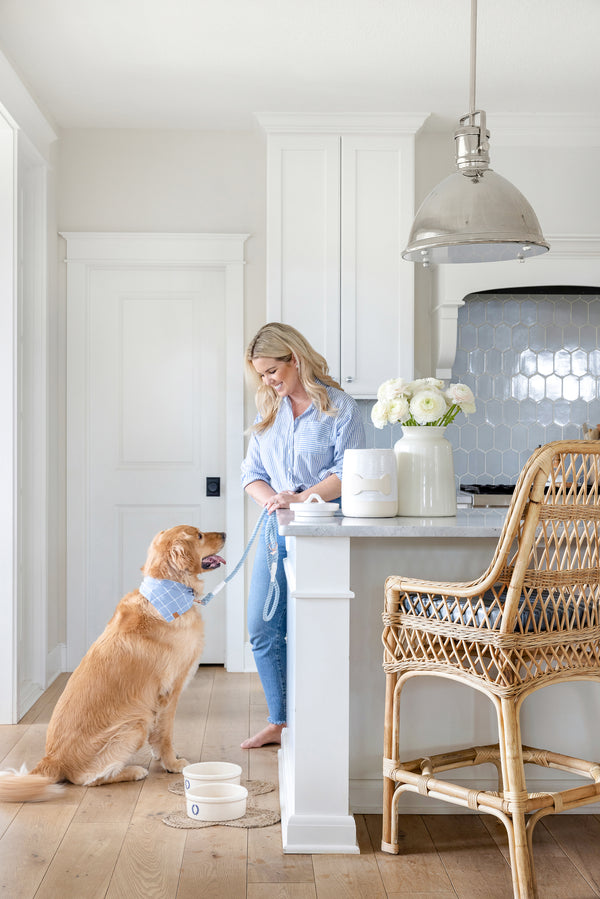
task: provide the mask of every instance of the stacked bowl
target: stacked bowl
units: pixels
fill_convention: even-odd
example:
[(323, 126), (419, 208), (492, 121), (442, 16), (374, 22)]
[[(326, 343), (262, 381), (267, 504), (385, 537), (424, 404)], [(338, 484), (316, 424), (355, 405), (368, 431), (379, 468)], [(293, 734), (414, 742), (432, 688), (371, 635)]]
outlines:
[(240, 784), (242, 769), (239, 765), (227, 762), (201, 762), (186, 766), (183, 770), (187, 815), (196, 820), (213, 822), (233, 820), (244, 816), (246, 812), (248, 790)]

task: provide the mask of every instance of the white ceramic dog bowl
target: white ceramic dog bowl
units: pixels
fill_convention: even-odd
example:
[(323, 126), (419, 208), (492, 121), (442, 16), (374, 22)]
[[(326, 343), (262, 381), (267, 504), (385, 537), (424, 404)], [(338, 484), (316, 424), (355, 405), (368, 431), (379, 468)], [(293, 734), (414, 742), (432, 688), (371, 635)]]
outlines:
[(201, 762), (199, 763), (191, 764), (183, 768), (184, 784), (186, 793), (193, 786), (204, 783), (230, 783), (239, 785), (241, 780), (242, 768), (237, 764), (226, 762)]
[(223, 821), (232, 820), (242, 817), (246, 812), (248, 792), (246, 788), (237, 784), (225, 783), (205, 783), (192, 786), (186, 793), (187, 814), (190, 818), (203, 821)]

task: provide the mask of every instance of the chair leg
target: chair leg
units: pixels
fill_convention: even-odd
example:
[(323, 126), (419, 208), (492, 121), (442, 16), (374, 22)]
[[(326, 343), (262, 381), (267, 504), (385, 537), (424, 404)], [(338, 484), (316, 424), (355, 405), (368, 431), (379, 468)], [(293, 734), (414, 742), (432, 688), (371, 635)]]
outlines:
[[(398, 749), (394, 739), (394, 696), (397, 677), (396, 673), (386, 673), (385, 711), (384, 718), (384, 758), (398, 761)], [(398, 842), (392, 843), (393, 820), (394, 810), (393, 797), (396, 785), (395, 781), (384, 775), (383, 782), (383, 806), (382, 839), (381, 847), (383, 851), (397, 854), (399, 850)]]
[(513, 882), (516, 884), (515, 899), (538, 899), (534, 870), (532, 849), (527, 832), (525, 814), (525, 804), (527, 797), (518, 709), (516, 700), (502, 699), (499, 712), (500, 717), (499, 728), (504, 787), (504, 797), (510, 801), (512, 807), (511, 816), (513, 827), (514, 850), (510, 853), (514, 858)]

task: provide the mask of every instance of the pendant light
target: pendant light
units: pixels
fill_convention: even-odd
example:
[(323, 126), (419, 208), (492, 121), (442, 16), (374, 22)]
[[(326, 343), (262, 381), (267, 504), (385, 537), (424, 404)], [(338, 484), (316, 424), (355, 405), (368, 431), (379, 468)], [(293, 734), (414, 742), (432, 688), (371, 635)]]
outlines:
[(457, 171), (446, 178), (431, 191), (418, 210), (409, 237), (408, 244), (402, 255), (404, 259), (421, 264), (491, 262), (517, 259), (521, 261), (548, 251), (549, 246), (542, 233), (535, 213), (524, 196), (507, 180), (489, 168), (489, 132), (486, 128), (486, 113), (476, 108), (475, 97), (476, 63), (477, 0), (471, 0), (470, 112), (459, 120), (459, 127), (454, 133)]

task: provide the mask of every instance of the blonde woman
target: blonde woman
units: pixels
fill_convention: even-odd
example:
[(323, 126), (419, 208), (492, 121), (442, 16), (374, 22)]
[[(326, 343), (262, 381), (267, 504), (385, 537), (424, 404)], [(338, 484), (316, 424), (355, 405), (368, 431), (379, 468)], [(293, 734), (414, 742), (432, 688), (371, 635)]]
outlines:
[[(262, 327), (249, 344), (246, 354), (247, 375), (256, 386), (257, 417), (252, 428), (247, 455), (242, 465), (242, 484), (247, 493), (270, 514), (289, 507), (290, 502), (302, 502), (315, 492), (325, 501), (338, 500), (341, 494), (342, 461), (345, 449), (365, 447), (364, 427), (357, 404), (329, 374), (327, 362), (295, 328), (275, 321)], [(248, 628), (254, 656), (269, 710), (268, 722), (265, 728), (241, 744), (244, 750), (281, 742), (281, 733), (286, 721), (286, 606), (287, 588), (283, 567), (285, 540), (280, 536), (277, 576), (280, 592), (279, 606), (270, 621), (264, 621), (263, 610), (270, 579), (264, 536), (260, 534), (258, 541), (248, 600)]]

